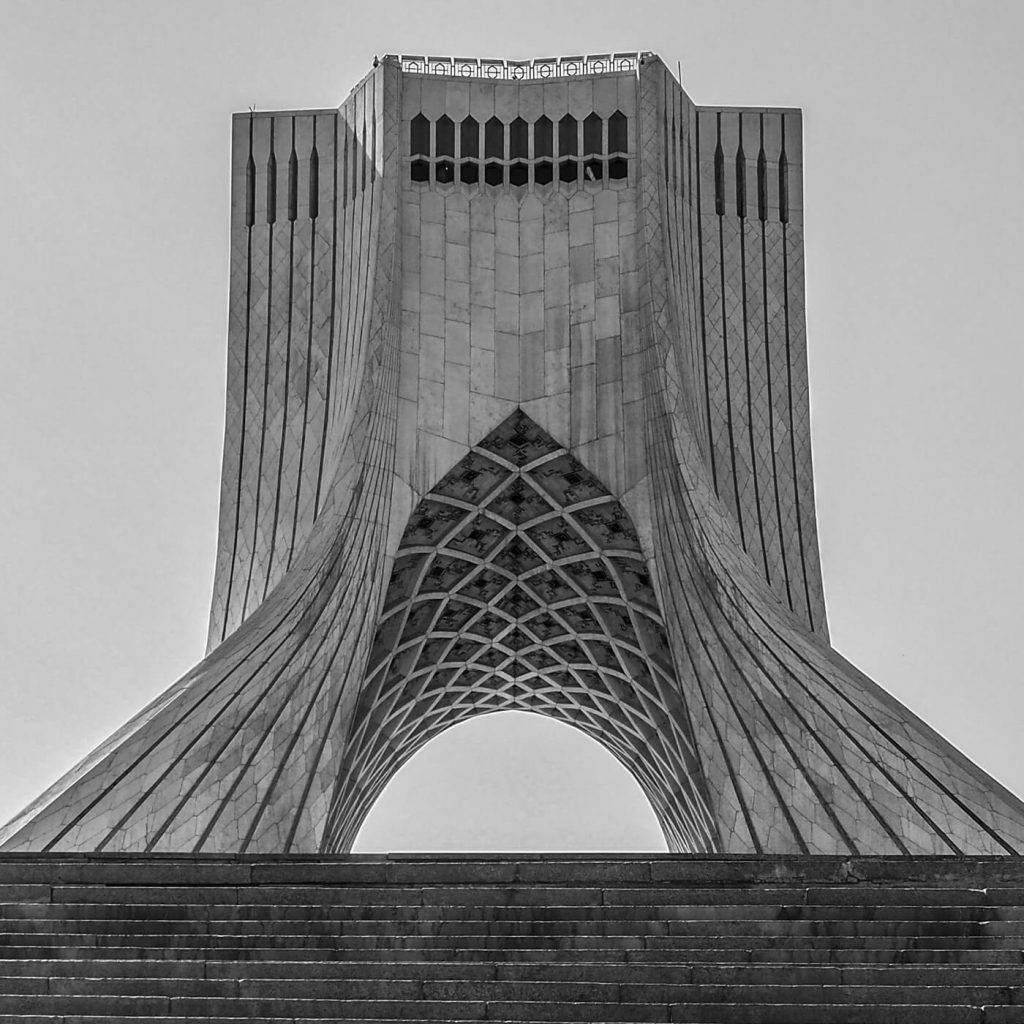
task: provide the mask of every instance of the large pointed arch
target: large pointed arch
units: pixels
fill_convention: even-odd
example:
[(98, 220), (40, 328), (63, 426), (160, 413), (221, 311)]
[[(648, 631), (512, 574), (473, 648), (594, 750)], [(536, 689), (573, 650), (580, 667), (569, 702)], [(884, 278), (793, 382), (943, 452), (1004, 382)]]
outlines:
[(602, 744), (634, 775), (654, 807), (672, 851), (709, 852), (717, 849), (717, 835), (705, 793), (687, 710), (676, 677), (659, 605), (634, 525), (620, 502), (583, 465), (519, 409), (473, 448), (415, 508), (399, 545), (360, 694), (345, 744), (345, 753), (324, 835), (325, 851), (348, 851), (367, 812), (395, 772), (419, 747), (454, 724), (480, 714), (515, 709), (547, 715), (576, 727)]

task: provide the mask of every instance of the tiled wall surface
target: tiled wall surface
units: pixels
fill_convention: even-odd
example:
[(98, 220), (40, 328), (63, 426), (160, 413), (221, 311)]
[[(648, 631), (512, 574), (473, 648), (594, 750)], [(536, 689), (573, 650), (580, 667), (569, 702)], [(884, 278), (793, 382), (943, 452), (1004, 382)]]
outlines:
[[(1024, 850), (1024, 806), (828, 647), (815, 527), (803, 307), (800, 113), (696, 108), (654, 56), (633, 72), (519, 83), (409, 74), (385, 59), (336, 111), (243, 115), (234, 120), (229, 372), (219, 547), (208, 657), (0, 832), (2, 849), (301, 852), (346, 850), (384, 783), (420, 743), (463, 717), (514, 706), (562, 718), (600, 739), (634, 772), (658, 813), (671, 849), (747, 853), (1010, 853)], [(455, 151), (452, 169), (413, 168), (412, 120), (426, 118), (434, 146), (439, 119), (502, 124), (501, 171), (464, 181)], [(536, 125), (571, 115), (578, 130), (570, 173), (537, 174)], [(625, 165), (586, 168), (585, 120), (607, 135), (614, 114), (626, 116)]]

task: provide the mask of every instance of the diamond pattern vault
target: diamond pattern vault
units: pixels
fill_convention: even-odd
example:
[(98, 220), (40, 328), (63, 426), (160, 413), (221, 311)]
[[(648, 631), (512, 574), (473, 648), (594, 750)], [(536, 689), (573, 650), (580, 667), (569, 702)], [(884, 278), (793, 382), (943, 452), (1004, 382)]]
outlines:
[(547, 715), (576, 727), (604, 745), (632, 773), (650, 799), (673, 851), (713, 851), (718, 841), (707, 805), (687, 711), (678, 687), (659, 606), (634, 526), (619, 501), (571, 455), (519, 409), (466, 455), (415, 508), (397, 552), (328, 825), (325, 845), (338, 851), (350, 848), (362, 820), (393, 773), (422, 745), (451, 726), (476, 715), (514, 709)]

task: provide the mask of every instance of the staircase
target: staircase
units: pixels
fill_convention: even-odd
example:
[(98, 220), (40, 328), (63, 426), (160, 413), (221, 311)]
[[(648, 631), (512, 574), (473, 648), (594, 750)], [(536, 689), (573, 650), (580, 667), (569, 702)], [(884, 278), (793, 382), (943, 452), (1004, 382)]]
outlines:
[(749, 1024), (1024, 1024), (1024, 858), (904, 858), (612, 856), (195, 857), (96, 855), (0, 855), (0, 1022), (85, 1021), (420, 1021), (673, 1022)]

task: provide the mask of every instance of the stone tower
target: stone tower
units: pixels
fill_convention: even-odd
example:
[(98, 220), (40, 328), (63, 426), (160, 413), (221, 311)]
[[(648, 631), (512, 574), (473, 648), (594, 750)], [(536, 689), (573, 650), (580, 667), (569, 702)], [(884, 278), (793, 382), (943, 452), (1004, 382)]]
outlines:
[(233, 126), (229, 366), (219, 544), (208, 656), (0, 832), (2, 850), (282, 853), (346, 852), (383, 785), (419, 746), (461, 719), (509, 708), (549, 714), (594, 736), (632, 772), (652, 803), (672, 850), (709, 853), (1002, 854), (1024, 850), (1024, 805), (828, 646), (814, 514), (804, 322), (800, 111), (696, 107), (654, 54), (614, 54), (516, 63), (387, 56), (338, 109), (236, 115)]

